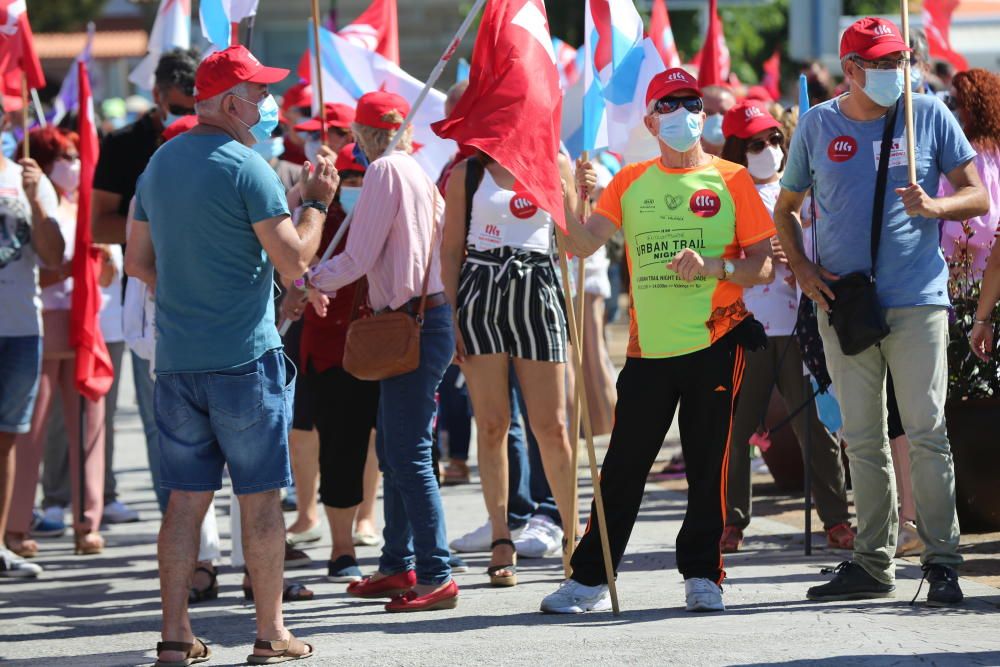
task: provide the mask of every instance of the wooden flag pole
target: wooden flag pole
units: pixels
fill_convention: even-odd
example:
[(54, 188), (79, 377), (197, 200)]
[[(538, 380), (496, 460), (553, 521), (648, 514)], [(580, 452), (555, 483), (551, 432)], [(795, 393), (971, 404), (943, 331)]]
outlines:
[[(915, 156), (915, 142), (913, 121), (912, 90), (910, 83), (911, 65), (910, 56), (907, 52), (904, 67), (904, 109), (908, 172), (909, 184), (917, 184)], [(908, 0), (901, 0), (902, 34), (904, 42), (909, 46), (910, 42), (909, 11)]]
[(26, 74), (22, 72), (21, 81), (22, 115), (23, 143), (23, 157), (30, 160), (29, 114), (28, 91), (28, 87)]
[[(594, 496), (595, 507), (607, 582), (612, 602), (613, 615), (620, 615), (620, 610), (605, 516), (603, 498), (600, 486), (600, 478), (593, 438), (593, 432), (585, 389), (579, 393), (583, 428), (587, 446)], [(561, 232), (557, 230), (555, 234), (558, 248), (560, 267), (567, 310), (567, 322), (570, 335), (574, 368), (578, 383), (583, 384), (583, 358), (573, 299), (570, 292), (568, 263), (564, 241)]]
[(315, 71), (315, 79), (314, 83), (316, 92), (318, 97), (318, 105), (321, 128), (321, 143), (325, 146), (328, 140), (327, 135), (327, 123), (326, 119), (323, 86), (323, 73), (321, 56), (319, 11), (319, 0), (312, 0), (312, 26), (315, 49), (314, 53)]

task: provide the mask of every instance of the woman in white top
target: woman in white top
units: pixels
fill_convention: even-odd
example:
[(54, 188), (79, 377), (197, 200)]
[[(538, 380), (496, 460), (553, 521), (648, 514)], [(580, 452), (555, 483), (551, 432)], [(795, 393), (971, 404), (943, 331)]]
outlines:
[[(505, 448), (510, 420), (508, 368), (513, 364), (527, 408), (527, 419), (539, 445), (545, 471), (564, 525), (571, 525), (572, 494), (571, 448), (566, 426), (565, 392), (565, 364), (568, 352), (565, 307), (553, 258), (554, 244), (552, 218), (526, 196), (514, 191), (515, 181), (511, 173), (482, 152), (457, 166), (449, 178), (446, 195), (446, 217), (441, 269), (446, 293), (456, 309), (457, 356), (466, 377), (476, 419), (479, 466), (493, 540), (489, 572), (491, 583), (499, 587), (516, 585), (515, 553), (507, 523), (508, 467)], [(558, 164), (564, 185), (566, 215), (575, 215), (577, 200), (570, 162), (561, 155)]]

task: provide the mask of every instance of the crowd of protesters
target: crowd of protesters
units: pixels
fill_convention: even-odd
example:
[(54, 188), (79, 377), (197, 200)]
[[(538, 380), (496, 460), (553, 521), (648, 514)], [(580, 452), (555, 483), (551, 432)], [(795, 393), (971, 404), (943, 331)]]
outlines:
[[(69, 507), (76, 554), (105, 550), (101, 526), (140, 519), (115, 493), (114, 434), (120, 370), (127, 346), (152, 480), (162, 518), (158, 547), (163, 626), (157, 664), (192, 664), (211, 655), (192, 627), (188, 606), (217, 597), (220, 542), (213, 499), (227, 474), (234, 492), (231, 559), (258, 614), (252, 663), (307, 657), (315, 650), (285, 628), (281, 603), (313, 598), (311, 590), (283, 579), (284, 570), (310, 564), (304, 548), (321, 539), (321, 504), (332, 535), (327, 576), (354, 597), (386, 599), (389, 613), (455, 608), (461, 594), (452, 573), (466, 568), (458, 552), (489, 552), (488, 582), (497, 588), (517, 585), (518, 558), (565, 558), (573, 574), (540, 603), (546, 613), (578, 613), (611, 608), (596, 507), (576, 545), (571, 415), (575, 382), (585, 385), (596, 432), (612, 434), (600, 478), (613, 569), (622, 561), (657, 454), (677, 413), (682, 451), (664, 472), (687, 477), (687, 511), (676, 545), (688, 611), (722, 611), (723, 554), (740, 551), (751, 520), (751, 458), (773, 390), (781, 395), (798, 441), (811, 443), (812, 490), (830, 548), (853, 551), (827, 582), (807, 590), (813, 601), (892, 597), (895, 555), (920, 553), (932, 606), (961, 603), (954, 472), (945, 425), (949, 257), (969, 254), (983, 289), (969, 344), (981, 359), (994, 355), (992, 314), (1000, 298), (1000, 253), (991, 252), (1000, 201), (1000, 77), (976, 68), (945, 81), (935, 74), (919, 31), (907, 45), (893, 23), (865, 18), (847, 29), (841, 43), (842, 84), (819, 66), (809, 69), (812, 110), (785, 109), (760, 88), (704, 86), (684, 68), (654, 76), (646, 93), (645, 130), (658, 140), (659, 154), (624, 167), (613, 153), (575, 162), (566, 150), (550, 168), (563, 179), (567, 250), (584, 263), (584, 284), (563, 285), (553, 217), (517, 192), (514, 176), (485, 152), (460, 146), (442, 174), (427, 174), (416, 160), (406, 100), (384, 90), (314, 112), (311, 87), (297, 83), (278, 101), (271, 89), (289, 76), (236, 45), (199, 61), (193, 52), (173, 51), (160, 58), (150, 110), (104, 137), (94, 180), (92, 231), (101, 253), (102, 329), (115, 369), (115, 384), (105, 399), (85, 401), (75, 388), (69, 317), (76, 194), (80, 185), (79, 138), (69, 129), (37, 128), (0, 163), (0, 578), (38, 577), (39, 538), (62, 536)], [(345, 370), (351, 322), (390, 312), (410, 314), (419, 325), (419, 364), (411, 371), (371, 382)], [(849, 352), (832, 318), (847, 277), (865, 275), (889, 325), (877, 344)], [(468, 460), (473, 415), (486, 523), (449, 543), (440, 487), (471, 482)], [(815, 410), (801, 333), (812, 322), (844, 424), (832, 431)], [(623, 273), (629, 296), (627, 359), (614, 387), (604, 332)], [(584, 289), (587, 319), (584, 377), (573, 377), (565, 294)], [(902, 97), (912, 88), (917, 182), (908, 177)], [(382, 545), (377, 570), (365, 577), (354, 548)], [(847, 448), (856, 520), (853, 526), (842, 453)], [(358, 221), (326, 256), (322, 255), (350, 216)], [(461, 83), (448, 92), (447, 113), (466, 90)], [(383, 530), (375, 529), (380, 484)], [(286, 528), (282, 507), (298, 512)], [(40, 471), (45, 500), (36, 508)]]

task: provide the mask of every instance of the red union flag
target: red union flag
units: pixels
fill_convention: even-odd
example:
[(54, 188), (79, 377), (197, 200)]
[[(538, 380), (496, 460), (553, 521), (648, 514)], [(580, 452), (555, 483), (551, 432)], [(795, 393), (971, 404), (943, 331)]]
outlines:
[(25, 0), (0, 0), (0, 70), (4, 78), (4, 92), (9, 95), (21, 95), (21, 76), (25, 77), (29, 88), (40, 89), (44, 88), (46, 83), (41, 64), (34, 47), (33, 35), (28, 18)]
[(513, 174), (519, 194), (550, 214), (560, 228), (566, 230), (562, 186), (557, 163), (561, 122), (562, 93), (543, 0), (489, 0), (482, 19), (474, 48), (468, 88), (448, 118), (431, 126), (440, 137), (455, 140), (460, 146), (480, 149)]
[(91, 222), (91, 200), (93, 176), (99, 154), (99, 146), (89, 80), (85, 63), (77, 63), (80, 92), (79, 137), (79, 149), (81, 165), (76, 231), (72, 269), (74, 284), (71, 307), (70, 342), (75, 349), (75, 382), (78, 391), (89, 400), (94, 401), (107, 394), (113, 381), (113, 366), (99, 325), (99, 316), (102, 300), (98, 279), (102, 262), (100, 252), (92, 243)]

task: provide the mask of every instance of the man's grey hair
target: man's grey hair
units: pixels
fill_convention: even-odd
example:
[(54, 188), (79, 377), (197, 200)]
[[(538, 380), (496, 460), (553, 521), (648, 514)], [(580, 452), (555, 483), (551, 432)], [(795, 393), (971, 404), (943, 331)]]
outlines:
[(911, 28), (909, 38), (909, 45), (913, 52), (919, 62), (928, 63), (930, 62), (929, 46), (926, 34), (922, 28)]
[(249, 99), (249, 84), (242, 81), (228, 90), (210, 98), (196, 102), (194, 107), (196, 112), (199, 116), (215, 113), (221, 110), (222, 100), (228, 95), (232, 94), (245, 99)]

